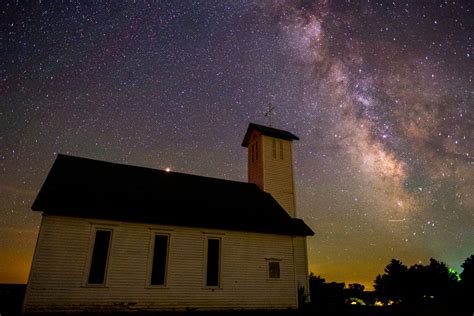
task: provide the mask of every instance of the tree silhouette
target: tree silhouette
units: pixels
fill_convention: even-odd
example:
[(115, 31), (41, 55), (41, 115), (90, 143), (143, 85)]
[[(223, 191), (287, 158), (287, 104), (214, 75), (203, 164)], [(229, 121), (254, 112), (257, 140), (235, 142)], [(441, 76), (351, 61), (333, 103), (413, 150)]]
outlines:
[[(431, 258), (428, 265), (415, 264), (408, 268), (399, 261), (394, 259), (386, 266), (384, 275), (378, 275), (374, 285), (377, 297), (384, 303), (391, 301), (398, 303), (443, 303), (453, 301), (458, 291), (459, 286), (458, 281), (458, 275), (444, 263)], [(466, 265), (473, 266), (474, 260), (470, 260)], [(473, 272), (466, 272), (468, 274)]]
[(316, 309), (320, 310), (325, 311), (332, 307), (343, 306), (345, 298), (344, 288), (346, 283), (335, 283), (337, 282), (326, 283), (325, 279), (319, 276), (315, 276), (312, 272), (309, 277), (310, 291), (311, 303)]
[(461, 283), (466, 289), (468, 288), (474, 291), (474, 255), (471, 255), (471, 256), (467, 258), (461, 266), (463, 269), (462, 273), (460, 275), (461, 279)]
[(474, 305), (472, 302), (472, 293), (474, 293), (474, 255), (469, 256), (461, 266), (464, 269), (460, 275), (461, 281), (460, 279), (461, 295), (461, 299), (464, 304), (470, 304), (472, 309), (474, 310)]
[(353, 284), (349, 284), (348, 286), (348, 290), (347, 290), (350, 296), (357, 297), (359, 298), (363, 296), (362, 295), (365, 289), (365, 286), (361, 284), (355, 283)]
[(432, 258), (430, 260), (430, 264), (425, 266), (421, 265), (412, 265), (407, 272), (405, 300), (415, 303), (426, 302), (446, 302), (454, 295), (457, 287), (457, 275), (451, 272), (444, 262), (440, 262)]
[(429, 266), (427, 266), (427, 274), (428, 278), (427, 283), (427, 295), (437, 301), (447, 301), (456, 289), (457, 285), (457, 276), (451, 272), (445, 263), (436, 260), (431, 257)]
[(406, 274), (408, 269), (400, 260), (392, 259), (388, 265), (384, 269), (385, 274), (377, 276), (375, 282), (374, 286), (375, 290), (377, 296), (382, 302), (387, 303), (390, 301), (399, 302), (404, 298)]
[(419, 264), (415, 264), (410, 267), (407, 271), (405, 279), (405, 285), (404, 298), (406, 302), (414, 303), (422, 301), (426, 295), (427, 283), (428, 278), (429, 280), (428, 272), (425, 266)]
[[(469, 312), (465, 315), (474, 315), (473, 295), (474, 291), (474, 255), (470, 255), (462, 265), (463, 270), (460, 275), (444, 263), (432, 258), (427, 265), (417, 264), (408, 267), (396, 259), (392, 259), (384, 270), (384, 274), (377, 276), (374, 282), (375, 292), (365, 292), (364, 286), (356, 283), (350, 284), (346, 287), (344, 283), (326, 283), (326, 280), (311, 273), (310, 278), (310, 284), (311, 304), (314, 311), (325, 313), (330, 312), (342, 312), (350, 310), (355, 305), (373, 305), (377, 300), (387, 303), (391, 301), (399, 305), (392, 308), (388, 306), (387, 310), (396, 311), (406, 314), (437, 315), (457, 315), (458, 311)], [(357, 306), (357, 312), (372, 307)]]
[(316, 276), (311, 272), (309, 277), (310, 295), (310, 299), (312, 304), (315, 305), (321, 305), (327, 302), (327, 296), (324, 290), (325, 286), (325, 279), (320, 276)]

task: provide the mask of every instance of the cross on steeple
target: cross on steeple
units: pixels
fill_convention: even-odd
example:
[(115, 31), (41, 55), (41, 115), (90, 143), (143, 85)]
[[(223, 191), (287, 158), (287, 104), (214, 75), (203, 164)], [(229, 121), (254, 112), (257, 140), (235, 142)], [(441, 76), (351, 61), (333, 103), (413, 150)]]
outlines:
[(272, 124), (272, 116), (273, 116), (275, 112), (275, 107), (271, 104), (273, 103), (269, 103), (268, 108), (268, 109), (265, 114), (265, 117), (268, 117), (269, 121), (269, 125), (271, 128)]

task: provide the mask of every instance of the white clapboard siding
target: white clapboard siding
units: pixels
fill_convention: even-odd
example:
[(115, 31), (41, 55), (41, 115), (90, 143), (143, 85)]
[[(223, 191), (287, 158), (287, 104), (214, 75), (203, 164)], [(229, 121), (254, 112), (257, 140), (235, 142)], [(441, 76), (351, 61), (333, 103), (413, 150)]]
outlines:
[[(267, 136), (263, 136), (263, 153), (264, 157), (263, 161), (264, 183), (263, 191), (270, 193), (279, 203), (292, 217), (296, 217), (295, 204), (293, 167), (292, 150), (292, 142), (287, 140), (277, 139)], [(276, 159), (273, 155), (273, 140), (275, 140), (276, 146)], [(280, 152), (280, 142), (283, 146), (283, 159), (281, 159)]]
[(308, 266), (306, 237), (297, 236), (293, 238), (294, 255), (295, 273), (296, 280), (298, 288), (304, 287), (305, 300), (309, 303), (309, 293)]
[[(301, 248), (304, 238), (281, 235), (156, 225), (44, 215), (26, 294), (24, 306), (24, 312), (64, 312), (125, 310), (129, 311), (150, 310), (183, 310), (188, 308), (202, 310), (221, 309), (284, 309), (297, 307), (297, 283), (307, 279), (303, 274), (307, 269), (305, 247), (303, 252)], [(91, 287), (86, 284), (95, 227), (112, 229), (112, 241), (108, 264), (105, 287)], [(153, 232), (170, 235), (166, 287), (147, 287)], [(212, 289), (205, 287), (205, 248), (207, 236), (221, 238), (221, 288)], [(280, 259), (281, 278), (275, 281), (268, 278), (268, 259)]]
[[(251, 136), (248, 148), (248, 176), (249, 182), (257, 184), (260, 189), (271, 194), (276, 200), (288, 213), (291, 217), (296, 217), (294, 186), (294, 181), (292, 151), (292, 142), (290, 141), (264, 135), (255, 130)], [(257, 160), (252, 153), (258, 147)], [(283, 147), (283, 159), (281, 158), (280, 143)], [(275, 142), (275, 155), (274, 157), (273, 142)]]

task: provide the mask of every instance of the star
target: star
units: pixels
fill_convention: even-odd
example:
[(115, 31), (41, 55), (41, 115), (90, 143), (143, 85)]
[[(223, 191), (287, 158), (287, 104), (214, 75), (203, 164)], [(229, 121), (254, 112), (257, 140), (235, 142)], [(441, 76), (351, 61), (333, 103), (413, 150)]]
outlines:
[[(472, 65), (472, 11), (465, 0), (444, 4), (409, 2), (337, 2), (248, 1), (84, 3), (76, 0), (63, 3), (0, 3), (2, 29), (0, 59), (0, 206), (0, 282), (26, 282), (41, 217), (29, 209), (58, 153), (166, 170), (247, 182), (246, 151), (239, 146), (249, 121), (268, 125), (264, 114), (270, 102), (277, 110), (272, 117), (272, 125), (301, 136), (294, 148), (298, 214), (317, 232), (308, 243), (309, 270), (332, 281), (353, 280), (371, 289), (375, 275), (394, 256), (409, 264), (434, 257), (457, 270), (474, 248), (473, 196)], [(8, 262), (26, 262), (15, 267)]]

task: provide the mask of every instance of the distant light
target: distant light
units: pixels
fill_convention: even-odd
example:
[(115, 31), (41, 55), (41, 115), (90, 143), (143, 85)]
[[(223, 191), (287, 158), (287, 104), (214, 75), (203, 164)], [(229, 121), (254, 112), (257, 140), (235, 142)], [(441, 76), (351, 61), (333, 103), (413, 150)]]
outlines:
[(166, 172), (170, 172), (172, 170), (170, 168), (166, 168), (165, 170)]
[(455, 278), (457, 282), (460, 282), (461, 280), (459, 273), (455, 270), (451, 268), (449, 268), (448, 271), (450, 275), (451, 276)]

